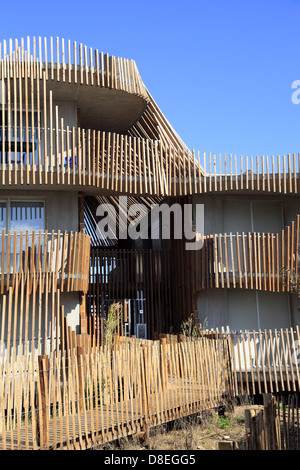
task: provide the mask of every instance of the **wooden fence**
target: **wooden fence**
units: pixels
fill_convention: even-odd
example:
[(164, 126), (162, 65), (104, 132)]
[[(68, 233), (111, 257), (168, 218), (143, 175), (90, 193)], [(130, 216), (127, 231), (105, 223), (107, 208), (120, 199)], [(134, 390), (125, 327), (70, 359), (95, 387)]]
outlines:
[[(271, 349), (263, 356), (256, 355), (259, 362), (259, 374), (251, 375), (254, 370), (241, 360), (246, 351), (246, 342), (242, 341), (242, 355), (234, 347), (234, 339), (239, 337), (234, 333), (204, 332), (200, 337), (192, 339), (180, 336), (162, 335), (160, 339), (153, 341), (122, 337), (115, 337), (112, 347), (93, 347), (89, 335), (76, 336), (68, 326), (65, 330), (65, 341), (60, 343), (60, 348), (46, 355), (40, 355), (36, 361), (31, 353), (15, 356), (13, 360), (0, 361), (0, 449), (85, 449), (142, 431), (147, 433), (151, 427), (193, 414), (233, 403), (235, 396), (271, 393), (286, 396), (299, 393), (299, 377), (294, 374), (294, 382), (290, 380), (296, 369), (289, 369), (286, 362), (282, 382), (278, 382), (278, 389), (274, 387), (275, 359)], [(285, 414), (287, 402), (279, 399), (277, 407), (281, 407), (283, 414), (281, 420), (285, 434), (281, 440), (286, 447), (294, 445), (288, 442), (288, 427), (294, 419), (299, 417), (297, 403)], [(262, 414), (253, 428), (256, 436), (252, 442), (269, 442), (266, 436), (264, 414)], [(287, 353), (291, 357), (292, 347), (290, 343)], [(274, 362), (265, 362), (266, 355)], [(273, 336), (273, 347), (277, 341)], [(283, 357), (285, 352), (281, 344)]]
[(280, 450), (300, 450), (300, 417), (299, 396), (299, 392), (293, 393), (277, 394), (276, 399), (276, 412), (280, 425)]
[(246, 450), (300, 450), (300, 432), (299, 409), (299, 392), (284, 395), (278, 394), (275, 396), (271, 394), (263, 394), (264, 402), (263, 406), (251, 407), (245, 411), (246, 443)]
[(300, 366), (299, 362), (300, 356), (300, 341), (299, 326), (294, 327), (296, 328), (252, 331), (247, 330), (235, 331), (222, 331), (212, 333), (218, 337), (227, 339), (230, 349), (231, 366), (233, 375), (233, 384), (235, 396), (247, 395), (252, 396), (257, 394), (268, 393), (294, 392), (299, 391), (300, 377)]
[(229, 358), (226, 341), (202, 338), (195, 341), (187, 340), (179, 343), (177, 339), (168, 343), (165, 338), (155, 342), (131, 340), (117, 343), (114, 348), (96, 350), (78, 347), (68, 354), (59, 354), (48, 356), (39, 356), (37, 368), (30, 359), (21, 358), (10, 365), (0, 364), (1, 427), (0, 444), (2, 449), (25, 449), (86, 448), (135, 433), (141, 430), (146, 432), (150, 427), (205, 410), (224, 405), (231, 396), (231, 377), (227, 366)]

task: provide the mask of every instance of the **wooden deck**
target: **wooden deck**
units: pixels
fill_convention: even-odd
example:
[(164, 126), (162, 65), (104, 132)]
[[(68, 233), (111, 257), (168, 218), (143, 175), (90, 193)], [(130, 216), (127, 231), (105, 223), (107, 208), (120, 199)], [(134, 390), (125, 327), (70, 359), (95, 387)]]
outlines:
[(223, 341), (217, 342), (204, 338), (195, 341), (166, 343), (166, 338), (159, 341), (128, 341), (118, 345), (116, 350), (102, 348), (98, 351), (85, 351), (77, 346), (77, 352), (60, 356), (39, 356), (38, 368), (34, 370), (32, 364), (16, 373), (12, 374), (10, 369), (2, 370), (2, 377), (0, 381), (0, 393), (2, 397), (2, 409), (4, 413), (0, 422), (1, 437), (0, 449), (26, 449), (87, 448), (136, 433), (142, 429), (158, 425), (224, 404), (232, 392), (230, 370), (228, 366), (228, 350)]
[[(113, 347), (73, 346), (64, 353), (40, 356), (36, 369), (33, 363), (12, 364), (8, 367), (0, 366), (0, 391), (2, 416), (0, 420), (0, 449), (87, 449), (140, 432), (165, 423), (232, 403), (235, 398), (270, 393), (299, 392), (299, 365), (292, 362), (293, 337), (298, 338), (298, 327), (295, 333), (291, 330), (265, 333), (264, 342), (260, 331), (255, 335), (242, 335), (232, 332), (204, 332), (202, 336), (193, 339), (167, 335), (156, 341), (123, 338), (115, 339)], [(255, 370), (254, 357), (259, 368)], [(257, 336), (260, 343), (254, 343)]]
[[(182, 381), (182, 388), (188, 387), (188, 393), (191, 398), (191, 402), (186, 402), (186, 393), (176, 397), (170, 396), (165, 408), (158, 411), (148, 409), (148, 413), (145, 417), (140, 400), (133, 399), (126, 403), (122, 402), (115, 406), (105, 406), (75, 414), (49, 419), (47, 442), (41, 447), (38, 442), (38, 434), (32, 426), (17, 428), (6, 432), (6, 436), (0, 435), (0, 450), (35, 450), (39, 449), (66, 450), (83, 450), (98, 446), (114, 440), (124, 438), (159, 425), (167, 423), (199, 412), (217, 407), (222, 401), (217, 398), (213, 400), (209, 399), (192, 401), (192, 395), (199, 395), (199, 388), (190, 388), (187, 382)], [(166, 395), (159, 394), (152, 399), (163, 405)], [(168, 390), (171, 391), (171, 383)]]

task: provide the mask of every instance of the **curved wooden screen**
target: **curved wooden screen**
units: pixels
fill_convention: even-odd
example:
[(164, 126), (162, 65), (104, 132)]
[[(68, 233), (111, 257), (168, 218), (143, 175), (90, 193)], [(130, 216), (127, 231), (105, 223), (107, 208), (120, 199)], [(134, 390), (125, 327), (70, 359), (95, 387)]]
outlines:
[[(56, 42), (33, 38), (25, 47), (24, 40), (0, 44), (0, 96), (5, 97), (0, 104), (2, 120), (0, 127), (0, 149), (2, 157), (0, 164), (0, 181), (2, 185), (59, 187), (66, 185), (78, 188), (88, 186), (95, 194), (104, 191), (110, 193), (133, 193), (139, 195), (174, 196), (220, 192), (264, 192), (286, 194), (299, 194), (299, 178), (300, 154), (256, 157), (208, 154), (190, 151), (169, 123), (142, 82), (134, 61), (113, 57), (74, 43), (57, 38)], [(138, 96), (144, 103), (144, 111), (140, 110), (133, 125), (128, 118), (127, 131), (122, 133), (103, 128), (96, 118), (91, 129), (78, 126), (67, 126), (63, 118), (59, 118), (59, 105), (55, 105), (55, 95), (59, 87), (63, 86), (62, 96), (68, 101), (73, 84), (81, 84), (84, 90), (95, 89), (94, 101), (104, 89), (123, 92), (128, 98), (128, 104)], [(116, 112), (120, 101), (116, 98), (115, 106)]]
[(239, 288), (263, 290), (273, 292), (292, 291), (290, 280), (293, 275), (297, 281), (300, 274), (300, 246), (299, 233), (300, 217), (298, 214), (296, 221), (277, 234), (265, 233), (242, 233), (216, 234), (204, 237), (203, 249), (196, 251), (186, 251), (186, 262), (190, 266), (194, 266), (191, 270), (191, 284), (194, 292), (209, 288)]
[(22, 280), (26, 279), (30, 281), (31, 288), (35, 284), (42, 283), (42, 292), (47, 291), (60, 289), (61, 292), (68, 291), (87, 291), (88, 287), (89, 275), (90, 237), (83, 233), (69, 232), (19, 232), (9, 232), (1, 231), (0, 236), (0, 293), (5, 293), (11, 287), (16, 287)]

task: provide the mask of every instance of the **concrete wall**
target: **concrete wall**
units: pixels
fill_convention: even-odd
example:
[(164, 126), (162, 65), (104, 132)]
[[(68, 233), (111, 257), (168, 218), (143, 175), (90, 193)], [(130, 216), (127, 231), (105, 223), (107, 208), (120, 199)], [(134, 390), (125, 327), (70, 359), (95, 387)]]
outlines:
[[(50, 191), (44, 191), (22, 190), (18, 191), (2, 190), (0, 193), (0, 199), (6, 199), (9, 197), (13, 199), (26, 201), (27, 200), (42, 200), (45, 204), (45, 229), (49, 231), (53, 230), (70, 231), (74, 231), (78, 232), (78, 196), (77, 192)], [(75, 292), (65, 292), (61, 294), (61, 303), (64, 307), (65, 316), (68, 318), (68, 323), (78, 334), (78, 326), (80, 322), (80, 316), (79, 293)], [(51, 295), (50, 297), (47, 310), (45, 300), (43, 297), (40, 317), (42, 326), (47, 318), (47, 329), (48, 333), (46, 338), (48, 350), (50, 345), (50, 323), (52, 315), (51, 304)], [(34, 315), (35, 321), (35, 334), (37, 335), (39, 330), (37, 325), (38, 317), (38, 311), (33, 314), (33, 309), (32, 298), (30, 298), (29, 309), (29, 322), (28, 331), (30, 332), (29, 339), (30, 348), (31, 345), (32, 319)], [(17, 319), (21, 317), (20, 305), (16, 309)], [(44, 325), (41, 329), (42, 338), (44, 343), (44, 328)], [(2, 324), (1, 313), (0, 311), (0, 325)], [(4, 337), (7, 338), (7, 330)], [(0, 298), (0, 305), (2, 304)], [(19, 336), (17, 331), (17, 337)]]
[(197, 300), (197, 316), (199, 323), (206, 326), (209, 329), (228, 325), (229, 320), (228, 316), (227, 293), (227, 289), (208, 289), (202, 291), (198, 293)]
[(77, 103), (74, 101), (69, 102), (55, 101), (54, 99), (53, 104), (53, 108), (55, 111), (55, 107), (58, 106), (58, 112), (59, 126), (60, 124), (60, 119), (63, 118), (64, 122), (64, 127), (69, 126), (70, 128), (74, 126), (75, 128), (77, 125)]

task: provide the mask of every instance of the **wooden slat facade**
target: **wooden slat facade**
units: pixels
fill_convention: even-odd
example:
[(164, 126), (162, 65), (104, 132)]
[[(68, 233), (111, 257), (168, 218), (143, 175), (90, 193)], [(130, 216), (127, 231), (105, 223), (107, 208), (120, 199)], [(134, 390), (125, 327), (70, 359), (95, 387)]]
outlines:
[[(174, 318), (187, 318), (196, 308), (196, 294), (203, 290), (217, 288), (243, 289), (273, 292), (286, 292), (293, 293), (300, 274), (299, 243), (299, 229), (300, 217), (298, 214), (295, 221), (278, 234), (258, 233), (236, 233), (207, 235), (203, 237), (203, 247), (199, 250), (191, 251), (185, 250), (185, 240), (178, 240), (173, 242), (172, 270), (175, 300), (174, 308), (179, 313), (173, 312)], [(176, 273), (174, 270), (177, 265)]]
[[(139, 323), (139, 317), (147, 326), (147, 338), (154, 338), (155, 333), (167, 330), (172, 321), (172, 307), (170, 269), (170, 261), (171, 253), (167, 250), (146, 250), (98, 249), (92, 248), (91, 253), (91, 260), (90, 281), (87, 296), (88, 333), (91, 334), (96, 344), (102, 344), (104, 336), (104, 326), (109, 307), (113, 302), (120, 302), (122, 309), (122, 315), (120, 325), (120, 333), (125, 334), (125, 323), (129, 322), (129, 311), (131, 307), (132, 324)], [(137, 334), (132, 330), (129, 334)]]
[[(295, 222), (277, 234), (265, 233), (245, 233), (213, 234), (204, 236), (202, 250), (191, 251), (185, 250), (185, 240), (171, 240), (171, 250), (101, 248), (90, 251), (90, 239), (85, 233), (53, 232), (0, 233), (0, 276), (1, 310), (0, 349), (0, 448), (8, 449), (86, 448), (185, 416), (223, 405), (227, 398), (248, 394), (299, 390), (298, 363), (293, 361), (293, 346), (299, 339), (299, 330), (220, 332), (207, 333), (194, 340), (140, 341), (126, 338), (107, 351), (103, 346), (105, 317), (112, 302), (119, 301), (123, 309), (117, 333), (125, 335), (129, 304), (136, 316), (133, 324), (146, 323), (148, 338), (156, 339), (158, 333), (178, 331), (181, 322), (194, 312), (197, 295), (201, 290), (216, 288), (235, 288), (263, 290), (273, 292), (291, 292), (289, 281), (290, 270), (299, 280), (299, 215)], [(73, 190), (84, 195), (116, 196), (121, 194), (159, 198), (171, 197), (180, 198), (200, 194), (265, 194), (287, 196), (300, 195), (300, 154), (254, 157), (194, 152), (188, 149), (163, 115), (143, 83), (134, 61), (115, 57), (63, 39), (26, 39), (0, 43), (0, 185), (2, 189)], [(56, 90), (69, 86), (80, 85), (82, 92), (106, 93), (106, 89), (116, 95), (138, 100), (142, 110), (137, 120), (122, 132), (103, 129), (96, 121), (93, 128), (81, 126), (79, 110), (76, 125), (66, 125), (56, 102)], [(68, 323), (61, 297), (67, 291), (83, 294), (80, 305), (81, 327), (86, 329), (78, 344), (76, 334)]]
[(52, 284), (47, 285), (47, 279), (53, 280), (55, 289), (59, 288), (62, 292), (77, 291), (85, 292), (88, 290), (89, 278), (90, 237), (84, 233), (47, 231), (45, 232), (6, 232), (3, 230), (0, 234), (0, 245), (1, 249), (0, 256), (0, 294), (8, 292), (11, 286), (14, 289), (20, 286), (20, 279), (29, 279), (31, 292), (34, 283), (38, 284), (41, 283), (42, 292), (50, 291)]
[[(88, 349), (79, 347), (67, 354), (62, 353), (39, 356), (38, 365), (19, 356), (19, 362), (0, 365), (0, 390), (2, 398), (0, 418), (0, 448), (4, 450), (13, 449), (85, 449), (119, 438), (124, 437), (185, 416), (224, 405), (231, 396), (231, 378), (228, 366), (228, 349), (223, 341), (218, 341), (202, 338), (195, 341), (186, 340), (178, 342), (176, 337), (171, 343), (163, 339), (154, 342), (130, 340), (117, 344), (114, 348)], [(8, 406), (10, 411), (4, 414)]]
[[(0, 362), (0, 390), (2, 399), (0, 409), (0, 448), (4, 450), (13, 449), (85, 449), (140, 432), (148, 433), (150, 428), (177, 419), (228, 405), (232, 406), (234, 398), (272, 393), (278, 397), (283, 393), (299, 393), (299, 373), (296, 362), (288, 362), (294, 348), (293, 339), (299, 336), (299, 329), (281, 332), (271, 331), (266, 333), (264, 345), (261, 338), (264, 332), (256, 332), (257, 342), (256, 365), (249, 366), (247, 331), (242, 337), (240, 332), (202, 332), (200, 336), (194, 339), (181, 336), (163, 335), (155, 341), (116, 337), (112, 346), (95, 348), (89, 342), (72, 340), (67, 350), (60, 349), (48, 355), (39, 355), (37, 362), (27, 355), (19, 355), (14, 361)], [(234, 339), (239, 340), (241, 352), (235, 351)], [(276, 347), (281, 354), (276, 355)]]
[[(3, 186), (49, 185), (85, 187), (112, 192), (175, 197), (196, 194), (236, 192), (282, 194), (299, 194), (299, 176), (300, 154), (289, 154), (277, 157), (269, 156), (254, 157), (230, 155), (219, 155), (189, 151), (164, 116), (143, 84), (134, 61), (112, 57), (90, 50), (81, 44), (77, 46), (58, 38), (54, 47), (52, 38), (49, 46), (39, 38), (39, 47), (33, 55), (29, 39), (26, 48), (23, 41), (2, 45), (0, 75), (2, 95), (6, 97), (1, 106), (1, 180)], [(124, 135), (98, 128), (86, 129), (76, 126), (67, 126), (58, 116), (59, 106), (54, 105), (55, 93), (51, 88), (51, 83), (79, 84), (85, 87), (106, 88), (142, 98), (145, 103), (145, 110), (137, 122)]]

